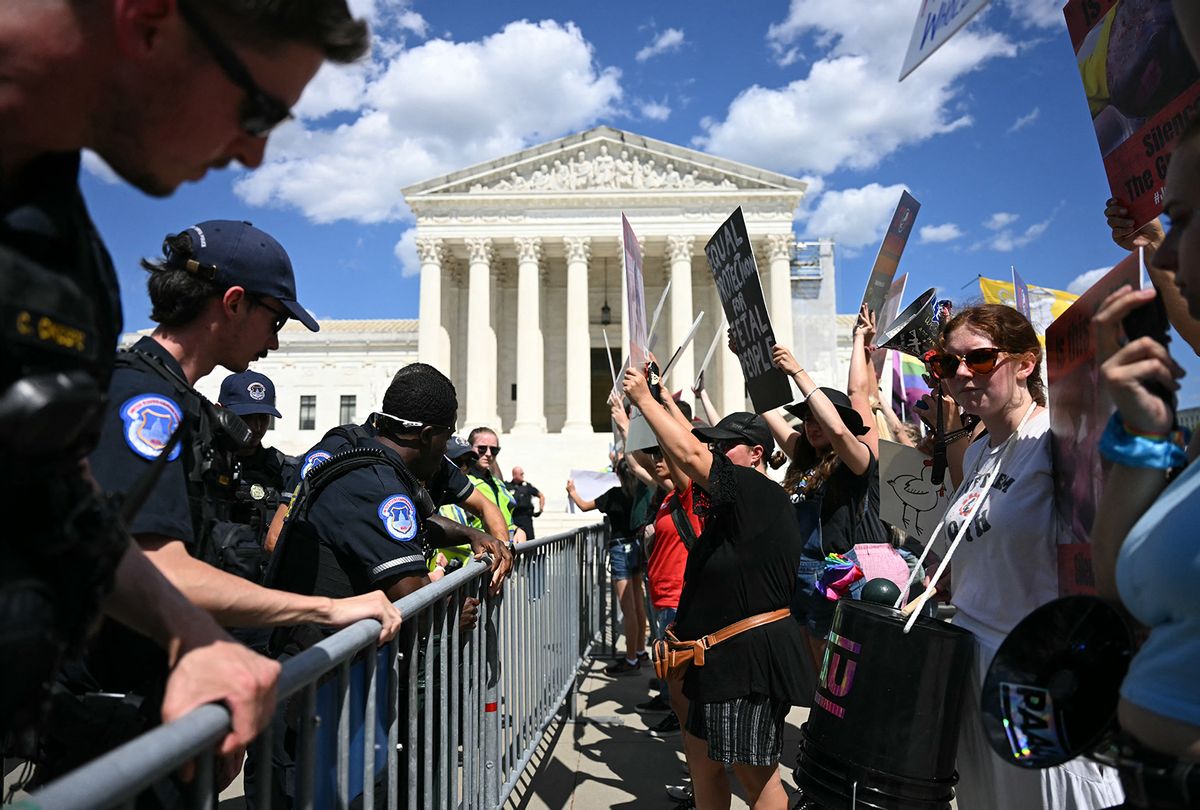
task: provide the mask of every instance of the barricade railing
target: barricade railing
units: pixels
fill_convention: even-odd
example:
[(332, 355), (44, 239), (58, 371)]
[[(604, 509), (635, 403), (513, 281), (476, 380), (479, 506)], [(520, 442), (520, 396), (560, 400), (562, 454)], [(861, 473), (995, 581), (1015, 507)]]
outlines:
[[(499, 597), (488, 597), (489, 567), (478, 560), (396, 602), (404, 620), (401, 632), (385, 646), (377, 646), (379, 622), (364, 619), (283, 662), (275, 720), (252, 745), (245, 769), (246, 802), (249, 808), (418, 808), (498, 808), (508, 797), (534, 755), (546, 729), (562, 707), (574, 718), (575, 688), (595, 644), (612, 644), (607, 613), (606, 525), (595, 525), (519, 544), (512, 574)], [(18, 806), (46, 810), (95, 810), (131, 806), (147, 789), (181, 795), (184, 806), (214, 809), (217, 799), (213, 748), (229, 730), (230, 714), (222, 705), (200, 707), (175, 722), (156, 728), (44, 787)], [(467, 597), (480, 599), (479, 619), (473, 628), (460, 628), (459, 609)], [(175, 775), (187, 762), (195, 762), (195, 776), (185, 785)]]

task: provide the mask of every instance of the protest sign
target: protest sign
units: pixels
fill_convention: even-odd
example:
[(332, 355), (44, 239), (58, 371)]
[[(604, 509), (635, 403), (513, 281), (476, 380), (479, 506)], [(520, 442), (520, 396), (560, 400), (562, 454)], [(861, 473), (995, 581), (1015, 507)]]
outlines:
[[(894, 321), (900, 309), (901, 302), (906, 286), (908, 274), (906, 273), (893, 281), (881, 310), (876, 315), (875, 321), (877, 329), (884, 329)], [(888, 349), (879, 349), (872, 353), (872, 361), (875, 369), (876, 379), (882, 381), (884, 377), (883, 371)]]
[[(920, 203), (905, 190), (901, 197), (885, 235), (873, 267), (862, 300), (873, 312), (880, 313), (891, 288), (897, 267), (920, 208)], [(885, 328), (891, 321), (877, 320), (879, 328)]]
[[(1028, 317), (1044, 346), (1045, 335), (1047, 327), (1077, 300), (1078, 296), (1064, 291), (1032, 285), (1026, 285), (1028, 292), (1030, 313)], [(1016, 300), (1013, 286), (1011, 282), (995, 280), (980, 277), (978, 281), (982, 297), (986, 303), (1000, 304), (1016, 308)]]
[(947, 492), (945, 484), (935, 485), (930, 482), (933, 459), (914, 448), (888, 441), (879, 442), (880, 519), (902, 529), (912, 537), (925, 544), (941, 517), (949, 506), (950, 492)]
[[(614, 487), (620, 486), (620, 481), (615, 473), (589, 470), (571, 469), (569, 478), (574, 482), (577, 495), (583, 500), (593, 500)], [(576, 512), (574, 504), (568, 497), (568, 512)]]
[(1131, 254), (1080, 296), (1046, 331), (1047, 368), (1054, 471), (1056, 510), (1058, 514), (1059, 589), (1064, 593), (1091, 593), (1094, 589), (1089, 540), (1103, 479), (1101, 461), (1097, 446), (1114, 407), (1099, 384), (1099, 365), (1096, 358), (1091, 326), (1093, 316), (1107, 296), (1123, 285), (1140, 288), (1139, 255)]
[(787, 375), (772, 365), (772, 350), (776, 342), (770, 322), (759, 275), (740, 206), (722, 225), (705, 246), (705, 253), (713, 275), (727, 320), (734, 334), (739, 359), (750, 397), (757, 413), (765, 413), (792, 401), (792, 390)]
[(922, 0), (921, 6), (900, 73), (899, 80), (903, 81), (911, 72), (967, 23), (987, 4), (988, 0)]
[(1013, 265), (1011, 268), (1013, 284), (1014, 302), (1015, 308), (1027, 319), (1032, 320), (1030, 304), (1029, 288), (1028, 287)]
[(627, 218), (622, 213), (623, 242), (626, 282), (627, 310), (630, 322), (628, 356), (630, 360), (630, 368), (643, 369), (648, 358), (648, 335), (644, 294), (641, 252), (638, 241)]
[(1128, 208), (1137, 228), (1161, 213), (1168, 158), (1188, 124), (1200, 108), (1200, 75), (1179, 33), (1171, 3), (1164, 0), (1069, 0), (1063, 9), (1112, 195)]
[(726, 334), (727, 323), (724, 317), (723, 317), (714, 334), (713, 338), (701, 364), (695, 381), (693, 385), (693, 389), (699, 388), (703, 374), (708, 367), (714, 355), (719, 344)]

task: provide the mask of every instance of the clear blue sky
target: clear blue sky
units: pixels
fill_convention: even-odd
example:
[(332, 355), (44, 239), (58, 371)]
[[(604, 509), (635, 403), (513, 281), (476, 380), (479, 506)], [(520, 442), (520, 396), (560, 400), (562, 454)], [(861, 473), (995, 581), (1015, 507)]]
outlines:
[[(601, 123), (810, 179), (812, 192), (795, 225), (798, 236), (837, 238), (838, 311), (853, 312), (901, 187), (907, 187), (923, 205), (900, 269), (910, 274), (909, 297), (932, 285), (961, 300), (977, 294), (976, 275), (1005, 278), (1014, 263), (1028, 283), (1066, 289), (1080, 276), (1121, 259), (1101, 215), (1108, 190), (1058, 0), (998, 0), (901, 85), (894, 81), (920, 2), (884, 0), (796, 0), (792, 2), (580, 3), (395, 2), (359, 0), (350, 4), (371, 18), (378, 36), (371, 61), (349, 68), (324, 68), (297, 108), (300, 115), (273, 138), (263, 170), (218, 172), (164, 200), (149, 199), (112, 180), (102, 166), (85, 173), (85, 194), (119, 267), (128, 329), (150, 325), (139, 256), (156, 254), (163, 235), (205, 218), (246, 218), (281, 240), (296, 265), (301, 301), (320, 318), (416, 317), (418, 300), (408, 212), (398, 192), (401, 186)], [(1191, 359), (1181, 404), (1200, 405), (1200, 364)]]

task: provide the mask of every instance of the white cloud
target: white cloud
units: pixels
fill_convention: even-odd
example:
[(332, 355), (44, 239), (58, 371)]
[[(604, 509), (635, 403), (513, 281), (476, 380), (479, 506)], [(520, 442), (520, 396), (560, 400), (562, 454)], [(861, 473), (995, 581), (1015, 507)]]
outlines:
[(1036, 106), (1032, 111), (1017, 118), (1015, 122), (1011, 125), (1007, 131), (1008, 135), (1014, 133), (1022, 129), (1037, 120), (1040, 114), (1040, 109)]
[(1060, 0), (1008, 0), (1007, 4), (1014, 18), (1018, 20), (1027, 28), (1040, 28), (1061, 29), (1065, 27), (1064, 16), (1062, 10), (1064, 3)]
[(907, 188), (903, 185), (881, 186), (875, 182), (863, 187), (829, 191), (822, 194), (813, 210), (803, 216), (805, 221), (800, 230), (809, 238), (833, 237), (841, 248), (852, 250), (880, 241), (890, 221), (901, 193)]
[(1016, 214), (1007, 212), (995, 212), (983, 223), (986, 228), (996, 231), (1000, 230), (1014, 223), (1020, 216)]
[(754, 85), (735, 97), (722, 120), (701, 121), (703, 132), (693, 142), (706, 151), (785, 172), (829, 173), (840, 168), (869, 169), (901, 147), (970, 125), (973, 119), (961, 109), (963, 94), (960, 79), (989, 60), (1016, 54), (1016, 46), (1000, 34), (973, 25), (950, 40), (922, 66), (920, 75), (902, 83), (896, 81), (914, 19), (910, 5), (884, 0), (792, 0), (787, 19), (770, 27), (766, 39), (780, 62), (796, 61), (799, 46), (811, 51), (810, 39), (825, 54), (814, 62), (806, 76), (777, 89)]
[(1067, 286), (1066, 291), (1076, 295), (1081, 295), (1111, 270), (1112, 266), (1105, 266), (1087, 271), (1074, 278)]
[(426, 38), (428, 31), (428, 25), (426, 20), (417, 12), (410, 10), (406, 10), (400, 14), (397, 21), (400, 28), (411, 32), (422, 38)]
[(111, 185), (118, 184), (123, 181), (112, 168), (95, 152), (84, 149), (82, 153), (81, 163), (84, 169), (90, 174), (105, 183)]
[(680, 29), (668, 28), (656, 36), (652, 42), (639, 50), (634, 57), (637, 62), (644, 62), (651, 58), (667, 53), (678, 51), (684, 43), (684, 32)]
[(393, 248), (393, 252), (402, 267), (401, 277), (414, 277), (418, 275), (420, 270), (420, 264), (416, 246), (416, 228), (410, 228), (405, 230)]
[(952, 241), (961, 237), (963, 233), (959, 227), (953, 223), (945, 223), (940, 225), (924, 226), (919, 229), (920, 243), (942, 243)]
[[(468, 42), (434, 39), (412, 48), (379, 48), (372, 63), (322, 75), (314, 91), (301, 102), (302, 120), (283, 126), (269, 143), (265, 165), (235, 181), (235, 192), (249, 204), (297, 207), (316, 223), (347, 219), (368, 223), (402, 219), (409, 213), (399, 193), (402, 186), (521, 149), (534, 143), (586, 127), (614, 111), (622, 97), (619, 69), (597, 65), (592, 47), (573, 23), (515, 21), (482, 40)], [(320, 126), (314, 119), (334, 111), (341, 112), (338, 125)]]
[(642, 116), (644, 118), (656, 121), (666, 121), (669, 117), (672, 111), (670, 106), (665, 103), (653, 101), (646, 101), (639, 104), (639, 109)]

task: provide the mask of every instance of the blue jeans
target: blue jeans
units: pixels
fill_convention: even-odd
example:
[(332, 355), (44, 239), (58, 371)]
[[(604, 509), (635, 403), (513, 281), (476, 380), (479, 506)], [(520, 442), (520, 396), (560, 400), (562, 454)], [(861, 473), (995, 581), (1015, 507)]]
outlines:
[(640, 574), (640, 543), (636, 540), (626, 539), (612, 542), (609, 547), (610, 559), (609, 563), (611, 576), (614, 581), (630, 579), (634, 574)]
[[(667, 627), (675, 621), (677, 611), (676, 607), (655, 608), (653, 627), (653, 635), (656, 640), (665, 638)], [(666, 682), (662, 681), (659, 688), (659, 695), (662, 700), (669, 702), (669, 694)]]

